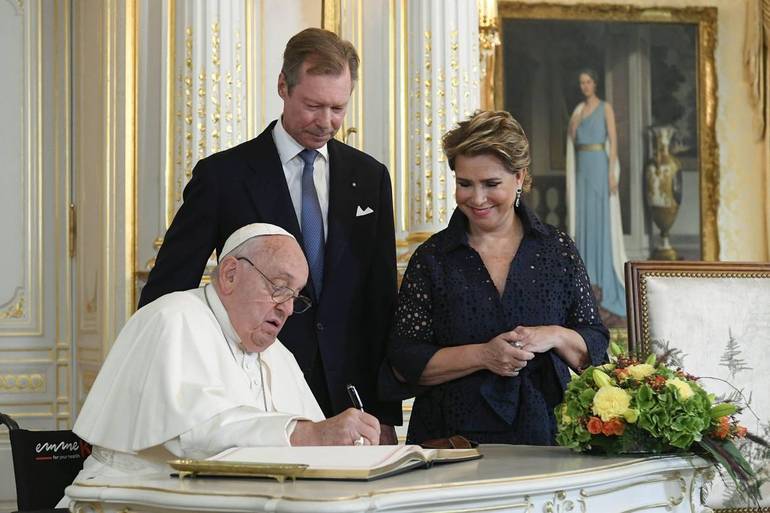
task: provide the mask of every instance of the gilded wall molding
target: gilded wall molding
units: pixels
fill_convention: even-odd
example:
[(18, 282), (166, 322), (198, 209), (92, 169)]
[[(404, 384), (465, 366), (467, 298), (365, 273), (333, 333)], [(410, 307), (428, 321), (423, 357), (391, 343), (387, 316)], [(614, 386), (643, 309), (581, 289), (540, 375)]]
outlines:
[(18, 129), (20, 165), (6, 171), (18, 181), (20, 194), (16, 194), (5, 206), (10, 210), (5, 217), (8, 223), (17, 225), (22, 238), (15, 242), (15, 255), (9, 250), (7, 257), (17, 259), (13, 272), (5, 274), (8, 280), (20, 280), (13, 285), (7, 284), (3, 286), (13, 291), (11, 297), (0, 298), (0, 337), (42, 336), (43, 314), (43, 232), (44, 215), (42, 203), (43, 119), (42, 59), (40, 55), (43, 51), (41, 9), (40, 1), (28, 3), (8, 0), (15, 11), (20, 32), (19, 47), (9, 49), (9, 76), (14, 75), (18, 72), (19, 96), (7, 99), (17, 105), (19, 116), (7, 121), (11, 130)]
[(0, 374), (0, 393), (38, 393), (45, 392), (46, 388), (46, 379), (44, 375), (39, 373), (24, 373), (10, 374)]
[(573, 20), (655, 22), (676, 23), (698, 23), (705, 19), (716, 21), (717, 8), (712, 7), (665, 7), (661, 6), (647, 7), (601, 3), (577, 3), (572, 5), (551, 3), (538, 3), (504, 0), (498, 0), (500, 17), (532, 19), (562, 19)]
[[(698, 86), (699, 90), (698, 107), (698, 153), (700, 161), (700, 220), (701, 255), (703, 260), (712, 261), (719, 259), (719, 243), (717, 217), (719, 206), (719, 154), (716, 133), (716, 116), (718, 103), (715, 52), (717, 41), (717, 7), (667, 7), (663, 6), (647, 7), (601, 3), (594, 4), (580, 3), (572, 5), (499, 0), (499, 13), (501, 18), (600, 21), (687, 24), (697, 25), (698, 32)], [(502, 81), (496, 80), (497, 88), (495, 92), (496, 104), (502, 105)], [(498, 58), (496, 76), (502, 76), (503, 60)]]
[[(71, 388), (73, 402), (84, 397), (86, 390), (81, 386), (83, 367), (100, 365), (121, 327), (134, 309), (136, 299), (133, 285), (136, 255), (138, 88), (138, 0), (111, 0), (86, 6), (79, 2), (65, 4), (72, 10), (73, 30), (72, 43), (73, 71), (72, 114), (75, 124), (72, 137), (73, 195), (77, 198), (80, 224), (74, 274), (76, 297), (74, 317), (75, 372), (78, 380)], [(77, 412), (78, 404), (71, 404), (71, 412)]]
[(389, 31), (389, 66), (390, 74), (389, 79), (391, 87), (390, 104), (391, 128), (389, 141), (391, 158), (391, 171), (393, 175), (394, 209), (396, 220), (396, 233), (402, 233), (407, 230), (409, 214), (408, 190), (405, 186), (408, 182), (408, 92), (409, 88), (408, 65), (408, 25), (406, 0), (390, 0)]
[(7, 0), (7, 1), (14, 9), (17, 16), (22, 16), (24, 13), (24, 0)]
[[(360, 58), (365, 59), (365, 44), (362, 0), (324, 0), (322, 7), (322, 27), (336, 33), (342, 38), (351, 42), (357, 50)], [(364, 143), (365, 123), (363, 104), (366, 84), (366, 69), (364, 65), (359, 66), (358, 78), (354, 86), (343, 123), (335, 138), (358, 149), (365, 149)]]
[(18, 319), (24, 317), (24, 307), (25, 301), (23, 288), (17, 287), (16, 291), (12, 299), (0, 308), (0, 320), (11, 319)]
[[(71, 260), (68, 256), (68, 222), (71, 178), (69, 168), (71, 151), (69, 106), (71, 98), (70, 82), (70, 0), (9, 0), (8, 4), (17, 7), (16, 17), (7, 4), (0, 2), (7, 33), (4, 47), (5, 105), (14, 110), (13, 116), (4, 118), (4, 126), (11, 134), (3, 140), (19, 155), (4, 154), (6, 189), (13, 199), (0, 201), (5, 208), (3, 220), (14, 236), (5, 239), (6, 249), (3, 254), (5, 276), (0, 303), (0, 396), (5, 409), (18, 415), (20, 424), (39, 429), (70, 429), (72, 302)], [(13, 476), (9, 473), (11, 454), (6, 432), (0, 435), (0, 506), (13, 509)]]
[(754, 110), (754, 120), (757, 140), (761, 141), (765, 136), (766, 124), (766, 117), (770, 112), (767, 99), (768, 91), (767, 72), (770, 56), (768, 49), (770, 45), (770, 0), (751, 0), (747, 1), (743, 56), (744, 71), (748, 84), (751, 103)]
[(341, 7), (342, 0), (322, 0), (322, 28), (333, 32), (340, 35), (341, 25), (341, 17), (342, 5)]
[(391, 128), (389, 141), (390, 149), (390, 168), (393, 179), (394, 210), (396, 234), (398, 280), (399, 284), (412, 253), (407, 237), (410, 224), (409, 167), (409, 91), (410, 87), (408, 70), (409, 56), (409, 25), (407, 0), (390, 0), (389, 33), (389, 74), (390, 92), (389, 119)]

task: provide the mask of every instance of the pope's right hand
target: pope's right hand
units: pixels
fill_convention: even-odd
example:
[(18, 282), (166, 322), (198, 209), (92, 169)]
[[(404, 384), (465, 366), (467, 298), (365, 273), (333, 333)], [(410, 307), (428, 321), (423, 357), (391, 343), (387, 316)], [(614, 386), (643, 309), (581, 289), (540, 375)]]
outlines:
[(480, 345), (480, 352), (481, 362), (484, 367), (490, 371), (501, 376), (510, 377), (517, 376), (522, 368), (526, 366), (528, 361), (534, 358), (535, 354), (529, 351), (518, 348), (513, 345), (514, 336), (513, 332), (505, 332), (495, 337), (488, 342)]
[(320, 422), (304, 421), (298, 421), (291, 436), (291, 445), (295, 446), (302, 445), (322, 445), (326, 446), (337, 445), (352, 445), (361, 437), (365, 445), (378, 445), (380, 437), (380, 424), (377, 418), (360, 410), (353, 408), (349, 408), (340, 414)]

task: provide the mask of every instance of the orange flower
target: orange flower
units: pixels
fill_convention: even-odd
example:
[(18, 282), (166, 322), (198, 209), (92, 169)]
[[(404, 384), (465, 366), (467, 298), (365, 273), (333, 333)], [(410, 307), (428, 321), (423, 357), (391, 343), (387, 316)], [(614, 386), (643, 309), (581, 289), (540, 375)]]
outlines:
[(588, 420), (587, 427), (589, 433), (593, 434), (597, 434), (602, 433), (603, 424), (600, 418), (593, 416)]
[(615, 376), (618, 381), (622, 381), (626, 379), (628, 377), (629, 373), (628, 369), (626, 368), (616, 368), (614, 371)]
[(602, 432), (605, 436), (618, 435), (618, 436), (623, 434), (625, 427), (625, 425), (620, 419), (616, 418), (604, 423), (602, 427)]
[(729, 416), (724, 416), (719, 418), (719, 424), (715, 428), (713, 433), (715, 437), (721, 439), (726, 439), (729, 433)]
[(658, 392), (663, 389), (666, 385), (666, 378), (660, 375), (655, 375), (649, 376), (645, 378), (645, 382), (654, 390)]
[(739, 425), (737, 426), (736, 427), (736, 434), (739, 438), (743, 438), (745, 437), (747, 432), (747, 428), (745, 426)]

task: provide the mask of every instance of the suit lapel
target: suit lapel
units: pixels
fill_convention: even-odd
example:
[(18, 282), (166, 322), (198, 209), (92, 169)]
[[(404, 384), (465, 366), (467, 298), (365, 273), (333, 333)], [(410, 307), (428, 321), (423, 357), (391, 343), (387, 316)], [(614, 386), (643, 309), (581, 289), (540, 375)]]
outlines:
[(343, 271), (339, 268), (340, 261), (347, 250), (350, 243), (355, 210), (355, 189), (356, 173), (340, 155), (338, 143), (333, 140), (328, 143), (330, 172), (328, 222), (328, 234), (326, 242), (324, 269), (324, 283), (333, 283), (335, 273)]
[(254, 148), (247, 157), (249, 165), (253, 172), (245, 179), (245, 185), (250, 194), (254, 206), (258, 213), (260, 222), (270, 223), (282, 227), (294, 235), (296, 239), (302, 243), (302, 235), (288, 188), (280, 159), (272, 135), (272, 130), (276, 123), (274, 120), (254, 141)]

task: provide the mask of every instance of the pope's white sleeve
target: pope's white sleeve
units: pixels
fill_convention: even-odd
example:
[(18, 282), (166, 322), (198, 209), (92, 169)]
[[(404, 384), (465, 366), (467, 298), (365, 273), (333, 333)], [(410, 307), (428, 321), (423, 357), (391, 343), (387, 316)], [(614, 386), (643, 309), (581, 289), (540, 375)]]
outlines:
[(224, 411), (163, 444), (176, 457), (201, 459), (209, 457), (234, 446), (290, 446), (290, 437), (294, 430), (297, 420), (305, 420), (304, 417), (274, 412), (265, 412), (249, 406), (241, 406)]

